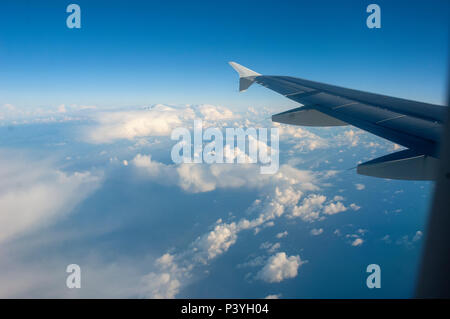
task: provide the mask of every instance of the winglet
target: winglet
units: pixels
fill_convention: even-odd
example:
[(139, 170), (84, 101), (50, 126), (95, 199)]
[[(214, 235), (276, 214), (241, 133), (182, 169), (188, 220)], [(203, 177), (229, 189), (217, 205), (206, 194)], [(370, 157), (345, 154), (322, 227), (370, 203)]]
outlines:
[(262, 75), (241, 65), (237, 63), (233, 62), (229, 62), (230, 65), (238, 72), (240, 77), (261, 76), (259, 75)]
[(255, 77), (262, 75), (241, 65), (237, 63), (233, 62), (229, 62), (229, 63), (233, 68), (234, 70), (238, 72), (240, 80), (239, 91), (241, 92), (247, 90), (254, 81)]

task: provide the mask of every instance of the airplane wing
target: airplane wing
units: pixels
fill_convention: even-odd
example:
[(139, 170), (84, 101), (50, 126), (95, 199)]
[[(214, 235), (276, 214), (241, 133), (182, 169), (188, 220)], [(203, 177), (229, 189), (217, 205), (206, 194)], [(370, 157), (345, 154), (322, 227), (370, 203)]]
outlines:
[[(450, 201), (450, 113), (449, 112), (447, 119), (442, 138), (440, 155), (440, 164), (437, 174), (432, 203), (425, 232), (426, 237), (422, 254), (419, 277), (416, 283), (416, 298), (450, 298), (450, 234), (449, 230), (450, 226), (450, 215), (449, 213)], [(450, 94), (450, 85), (448, 91)]]
[(436, 105), (350, 89), (288, 76), (266, 76), (255, 72), (234, 62), (229, 63), (238, 72), (240, 80), (239, 91), (245, 91), (255, 82), (303, 105), (301, 106), (272, 116), (272, 121), (286, 124), (310, 126), (331, 126), (352, 125), (403, 146), (407, 149), (384, 156), (359, 165), (356, 170), (360, 174), (384, 178), (414, 180), (434, 180), (439, 162), (439, 142), (447, 112), (448, 106)]

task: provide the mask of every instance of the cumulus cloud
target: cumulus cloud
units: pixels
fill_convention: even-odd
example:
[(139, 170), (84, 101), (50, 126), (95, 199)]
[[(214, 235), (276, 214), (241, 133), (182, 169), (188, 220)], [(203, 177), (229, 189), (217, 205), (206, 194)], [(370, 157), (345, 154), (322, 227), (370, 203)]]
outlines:
[(319, 219), (320, 214), (323, 204), (326, 200), (326, 197), (323, 195), (312, 194), (303, 200), (302, 204), (298, 206), (294, 207), (291, 216), (294, 217), (299, 217), (306, 221), (313, 221)]
[(360, 140), (359, 137), (359, 135), (363, 133), (363, 131), (350, 129), (345, 131), (340, 135), (337, 138), (338, 142), (339, 140), (341, 145), (342, 144), (349, 145), (350, 147), (354, 147), (358, 145)]
[(168, 252), (156, 260), (155, 265), (160, 271), (149, 273), (141, 278), (140, 293), (144, 298), (159, 299), (170, 299), (175, 298), (181, 287), (181, 281), (190, 277), (190, 268), (180, 267), (178, 265), (175, 261), (175, 257)]
[(144, 155), (138, 154), (132, 161), (135, 167), (142, 170), (146, 173), (147, 177), (158, 183), (176, 185), (188, 192), (196, 193), (203, 192), (208, 192), (220, 188), (256, 187), (259, 185), (259, 181), (263, 182), (269, 178), (268, 175), (259, 174), (258, 167), (255, 165), (211, 164), (213, 165), (193, 164), (167, 165), (159, 162), (153, 161), (150, 155)]
[(340, 202), (333, 203), (333, 202), (325, 206), (323, 210), (324, 214), (329, 215), (333, 215), (342, 212), (346, 211), (348, 209)]
[(96, 112), (92, 117), (95, 122), (95, 124), (84, 131), (84, 138), (87, 142), (96, 143), (110, 143), (120, 140), (134, 140), (138, 138), (161, 136), (170, 136), (173, 129), (177, 127), (182, 127), (191, 128), (193, 124), (194, 119), (202, 119), (204, 127), (213, 126), (221, 126), (227, 124), (236, 124), (226, 122), (232, 120), (240, 118), (235, 114), (229, 109), (223, 106), (207, 105), (192, 105), (174, 106), (158, 104), (148, 108)]
[(222, 253), (227, 251), (230, 247), (232, 245), (236, 242), (237, 238), (238, 227), (235, 222), (228, 224), (224, 223), (222, 224), (216, 225), (214, 229), (197, 240), (197, 249), (205, 251), (207, 255), (207, 259), (211, 259)]
[(414, 242), (418, 241), (422, 238), (423, 234), (423, 232), (421, 231), (417, 231), (414, 236), (412, 240)]
[(295, 278), (298, 273), (298, 268), (306, 262), (302, 261), (298, 255), (289, 256), (284, 252), (280, 252), (270, 257), (264, 267), (258, 272), (257, 277), (262, 280), (271, 283), (277, 283), (282, 281), (286, 279)]
[(162, 163), (152, 160), (151, 155), (144, 155), (138, 154), (132, 159), (131, 164), (145, 173), (145, 177), (153, 181), (156, 181), (161, 184), (166, 184), (170, 185), (178, 183), (178, 177), (175, 166), (166, 165)]
[(151, 273), (146, 275), (142, 278), (142, 282), (143, 286), (142, 293), (146, 298), (157, 299), (170, 299), (174, 298), (179, 291), (180, 287), (180, 283), (178, 279), (174, 278), (173, 274), (164, 272), (162, 273)]
[(279, 128), (280, 138), (281, 141), (284, 141), (290, 144), (293, 144), (293, 150), (298, 151), (311, 151), (328, 147), (329, 145), (327, 140), (311, 132), (307, 129), (301, 127), (276, 123), (273, 123), (274, 126)]
[[(364, 243), (364, 239), (363, 238), (368, 231), (369, 230), (360, 228), (352, 233), (346, 234), (345, 237), (347, 239), (347, 243), (354, 247), (360, 246)], [(352, 225), (348, 225), (351, 226), (352, 228)]]
[(281, 232), (277, 234), (276, 233), (276, 238), (280, 239), (286, 237), (288, 234), (288, 232), (286, 231), (282, 232)]
[(311, 235), (316, 236), (321, 235), (323, 232), (323, 228), (318, 228), (320, 229), (314, 228), (310, 231)]
[(357, 183), (359, 184), (355, 184), (356, 189), (359, 190), (364, 190), (365, 189), (365, 185), (363, 184), (361, 184)]
[[(213, 164), (209, 165), (203, 164), (192, 164), (168, 165), (152, 160), (151, 155), (147, 155), (137, 154), (132, 162), (136, 168), (140, 169), (146, 173), (147, 177), (158, 183), (177, 185), (186, 191), (195, 193), (212, 191), (218, 188), (235, 188), (244, 187), (257, 189), (268, 185), (272, 185), (277, 183), (288, 186), (297, 185), (302, 189), (307, 190), (313, 190), (319, 188), (315, 185), (316, 177), (311, 171), (299, 170), (288, 165), (281, 166), (278, 172), (272, 175), (266, 174), (260, 174), (258, 165), (254, 164)], [(285, 204), (291, 204), (299, 200), (301, 193), (297, 190), (289, 189), (282, 186), (283, 192), (276, 188), (275, 189), (276, 194), (280, 203)]]
[(336, 196), (331, 200), (327, 202), (326, 200), (326, 196), (318, 194), (311, 194), (303, 200), (303, 202), (299, 205), (295, 206), (292, 212), (289, 216), (292, 217), (299, 217), (305, 221), (312, 222), (323, 219), (325, 217), (322, 215), (332, 215), (340, 213), (346, 211), (347, 209), (341, 202), (335, 201), (343, 198), (339, 196)]
[(218, 121), (229, 120), (237, 118), (237, 115), (236, 115), (229, 109), (225, 107), (206, 104), (198, 106), (198, 111), (201, 115), (202, 118), (206, 121)]
[(194, 115), (192, 109), (188, 108), (181, 110), (171, 107), (163, 105), (155, 105), (151, 110), (146, 109), (122, 111), (98, 112), (94, 117), (96, 125), (88, 129), (85, 133), (85, 140), (94, 143), (110, 143), (122, 139), (132, 140), (139, 137), (152, 136), (169, 136), (174, 128), (181, 125), (186, 118), (193, 119)]
[(355, 247), (357, 246), (361, 246), (363, 243), (364, 242), (363, 239), (359, 238), (357, 238), (350, 244)]
[(67, 173), (52, 167), (50, 162), (33, 162), (22, 160), (20, 156), (0, 151), (0, 243), (42, 226), (50, 224), (56, 218), (68, 213), (89, 195), (99, 186), (101, 178), (89, 172), (81, 172)]

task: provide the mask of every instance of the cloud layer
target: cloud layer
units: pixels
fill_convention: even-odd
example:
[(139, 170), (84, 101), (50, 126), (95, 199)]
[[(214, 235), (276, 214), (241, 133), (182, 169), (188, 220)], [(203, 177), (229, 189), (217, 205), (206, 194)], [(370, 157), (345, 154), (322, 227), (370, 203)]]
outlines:
[(0, 157), (0, 243), (8, 240), (26, 232), (51, 223), (55, 219), (69, 212), (95, 190), (100, 184), (102, 178), (89, 172), (82, 172), (66, 173), (60, 170), (53, 168), (49, 162), (26, 162), (19, 157), (2, 151)]

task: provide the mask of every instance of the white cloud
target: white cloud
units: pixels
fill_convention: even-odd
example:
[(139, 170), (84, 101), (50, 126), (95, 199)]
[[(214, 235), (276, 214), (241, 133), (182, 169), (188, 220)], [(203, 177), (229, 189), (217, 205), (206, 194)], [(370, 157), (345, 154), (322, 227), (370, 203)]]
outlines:
[(422, 238), (423, 234), (423, 232), (421, 231), (417, 231), (414, 236), (412, 240), (414, 242), (418, 241)]
[(149, 178), (158, 180), (163, 183), (168, 182), (173, 183), (172, 182), (173, 177), (168, 180), (167, 179), (168, 176), (172, 176), (171, 172), (173, 171), (173, 167), (171, 167), (162, 163), (158, 162), (152, 160), (151, 155), (145, 155), (137, 154), (132, 161), (135, 167), (144, 169)]
[(298, 206), (295, 206), (290, 216), (295, 217), (299, 217), (305, 221), (313, 221), (319, 219), (320, 214), (323, 204), (326, 200), (326, 197), (322, 195), (312, 194), (303, 200), (302, 204)]
[(288, 232), (286, 231), (282, 232), (281, 232), (277, 234), (276, 233), (276, 238), (280, 239), (286, 237), (288, 234)]
[(191, 276), (190, 273), (191, 268), (179, 267), (175, 260), (175, 256), (167, 253), (156, 260), (155, 265), (160, 270), (156, 272), (151, 272), (141, 278), (140, 295), (146, 298), (157, 299), (170, 299), (175, 298), (181, 287), (181, 281), (185, 280)]
[(206, 105), (201, 105), (197, 108), (202, 117), (205, 121), (217, 121), (228, 120), (236, 118), (236, 116), (232, 111), (225, 107), (205, 104)]
[(168, 299), (175, 298), (175, 296), (179, 291), (180, 287), (180, 283), (178, 279), (174, 278), (172, 274), (164, 272), (162, 273), (150, 273), (142, 278), (142, 282), (143, 286), (142, 293), (146, 298), (161, 299)]
[(256, 187), (260, 184), (257, 182), (269, 179), (268, 175), (259, 174), (257, 165), (244, 164), (240, 165), (228, 164), (215, 164), (211, 165), (201, 164), (166, 165), (162, 163), (153, 161), (150, 155), (144, 155), (138, 154), (132, 161), (135, 167), (144, 170), (148, 177), (156, 182), (164, 184), (173, 184), (177, 185), (186, 191), (194, 193), (211, 191), (217, 188), (236, 188), (244, 186)]
[[(278, 184), (283, 188), (283, 192), (279, 188), (275, 188), (275, 194), (278, 198), (277, 201), (284, 205), (291, 205), (299, 199), (302, 194), (301, 190), (312, 190), (317, 189), (315, 174), (309, 171), (305, 171), (299, 170), (288, 165), (282, 165), (277, 173), (272, 175), (259, 173), (259, 166), (255, 164), (191, 164), (169, 165), (158, 162), (152, 160), (151, 155), (147, 155), (137, 154), (132, 161), (135, 167), (144, 171), (147, 175), (147, 177), (158, 183), (165, 184), (177, 185), (186, 191), (195, 193), (212, 191), (218, 188), (237, 188), (244, 187), (256, 189)], [(292, 185), (296, 185), (298, 189), (288, 189)]]
[(323, 232), (323, 228), (318, 228), (320, 229), (314, 228), (310, 231), (311, 235), (316, 236), (321, 235)]
[(236, 242), (238, 229), (237, 225), (233, 222), (234, 223), (227, 224), (223, 223), (223, 224), (216, 225), (214, 229), (197, 240), (197, 248), (207, 252), (207, 259), (212, 259), (226, 251)]
[(351, 147), (354, 147), (358, 145), (360, 140), (359, 135), (363, 133), (363, 131), (350, 129), (350, 130), (345, 131), (340, 135), (337, 138), (341, 145), (347, 145)]
[(215, 126), (219, 127), (228, 123), (225, 121), (239, 119), (239, 116), (234, 114), (231, 110), (223, 106), (207, 105), (195, 105), (173, 106), (158, 104), (148, 108), (96, 112), (92, 115), (96, 125), (87, 128), (84, 134), (84, 138), (87, 142), (94, 143), (111, 143), (117, 140), (133, 140), (145, 137), (166, 136), (170, 136), (173, 129), (177, 127), (182, 127), (191, 128), (195, 119), (202, 119), (204, 127)]
[(93, 143), (110, 143), (122, 139), (132, 140), (139, 137), (152, 136), (169, 136), (174, 128), (181, 125), (186, 118), (193, 119), (194, 115), (192, 108), (178, 109), (163, 105), (155, 105), (151, 110), (144, 109), (136, 110), (120, 111), (100, 112), (95, 114), (94, 118), (96, 122), (95, 126), (88, 129), (85, 133), (85, 141)]
[(275, 255), (270, 257), (267, 262), (265, 266), (258, 272), (257, 277), (262, 280), (271, 283), (277, 283), (282, 281), (286, 279), (295, 278), (298, 273), (298, 268), (305, 262), (301, 260), (298, 255), (288, 257), (285, 252), (280, 252)]
[(362, 240), (364, 239), (358, 238), (357, 238), (350, 244), (355, 247), (358, 246), (362, 245), (364, 241)]
[(329, 146), (327, 140), (311, 132), (307, 129), (301, 127), (276, 123), (273, 123), (274, 126), (279, 128), (280, 138), (281, 141), (285, 141), (290, 144), (294, 144), (293, 149), (297, 151), (312, 151), (316, 149), (320, 149), (325, 148)]
[(338, 202), (334, 203), (330, 203), (324, 207), (324, 211), (323, 209), (324, 214), (329, 215), (333, 215), (342, 212), (346, 211), (347, 209), (341, 202)]
[(325, 205), (326, 199), (324, 195), (315, 194), (311, 194), (302, 201), (301, 205), (295, 206), (291, 213), (288, 217), (300, 217), (303, 221), (313, 222), (324, 218), (323, 214), (326, 215), (332, 215), (348, 210), (340, 201), (336, 202), (334, 201), (343, 198), (337, 195), (330, 201)]
[(365, 185), (364, 184), (360, 184), (358, 183), (356, 184), (355, 185), (356, 189), (359, 190), (364, 190), (365, 189)]
[(79, 203), (94, 191), (100, 184), (101, 178), (88, 172), (81, 172), (67, 173), (51, 167), (51, 162), (40, 162), (24, 161), (16, 154), (1, 152), (0, 157), (0, 243), (52, 222), (56, 218), (68, 213)]

